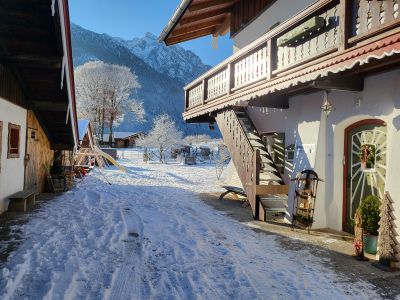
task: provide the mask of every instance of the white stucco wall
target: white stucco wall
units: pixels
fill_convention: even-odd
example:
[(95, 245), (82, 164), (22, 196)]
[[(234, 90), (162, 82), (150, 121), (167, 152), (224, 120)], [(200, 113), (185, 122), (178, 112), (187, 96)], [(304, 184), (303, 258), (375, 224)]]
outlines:
[[(304, 153), (296, 157), (293, 165), (286, 164), (286, 180), (290, 177), (294, 177), (297, 172), (311, 167), (326, 181), (319, 186), (316, 208), (314, 228), (323, 228), (327, 227), (337, 230), (342, 230), (343, 178), (344, 134), (345, 128), (358, 121), (365, 119), (381, 119), (387, 123), (388, 137), (387, 175), (386, 189), (390, 192), (396, 203), (396, 210), (397, 220), (400, 220), (400, 106), (400, 71), (398, 70), (366, 78), (364, 91), (359, 93), (335, 91), (330, 94), (330, 102), (336, 108), (327, 119), (320, 109), (323, 103), (323, 91), (294, 97), (289, 100), (289, 110), (278, 110), (258, 108), (249, 108), (249, 114), (257, 128), (261, 132), (286, 132), (286, 146), (293, 144), (308, 144), (315, 145), (315, 154)], [(289, 196), (289, 210), (292, 211), (293, 189)], [(361, 99), (361, 104), (357, 106), (357, 99)]]
[(238, 33), (233, 39), (234, 43), (234, 52), (246, 46), (253, 41), (268, 31), (272, 26), (278, 22), (282, 23), (284, 21), (295, 15), (304, 9), (311, 4), (315, 2), (315, 0), (278, 0), (273, 4), (257, 18)]
[[(24, 182), (24, 160), (26, 141), (26, 126), (27, 112), (26, 110), (7, 101), (1, 98), (0, 99), (0, 119), (3, 123), (2, 138), (1, 142), (2, 144), (0, 180), (0, 214), (7, 210), (8, 204), (7, 196), (19, 191), (23, 190)], [(21, 126), (20, 139), (20, 157), (7, 159), (8, 139), (8, 122)]]

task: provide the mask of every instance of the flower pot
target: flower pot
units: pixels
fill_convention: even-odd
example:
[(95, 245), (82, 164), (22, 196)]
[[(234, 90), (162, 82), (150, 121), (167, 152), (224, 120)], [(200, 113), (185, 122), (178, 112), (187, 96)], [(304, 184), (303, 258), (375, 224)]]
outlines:
[(374, 256), (377, 252), (377, 246), (378, 236), (364, 234), (364, 251), (370, 254), (374, 254)]

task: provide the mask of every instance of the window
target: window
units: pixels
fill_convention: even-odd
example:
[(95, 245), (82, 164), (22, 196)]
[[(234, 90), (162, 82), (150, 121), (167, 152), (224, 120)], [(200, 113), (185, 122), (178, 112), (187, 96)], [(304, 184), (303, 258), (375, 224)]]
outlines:
[(296, 145), (292, 144), (285, 148), (286, 156), (286, 160), (289, 162), (293, 162), (295, 157), (295, 146)]
[(9, 123), (8, 128), (9, 129), (8, 136), (8, 153), (7, 158), (19, 158), (20, 154), (20, 126), (18, 125), (13, 124)]

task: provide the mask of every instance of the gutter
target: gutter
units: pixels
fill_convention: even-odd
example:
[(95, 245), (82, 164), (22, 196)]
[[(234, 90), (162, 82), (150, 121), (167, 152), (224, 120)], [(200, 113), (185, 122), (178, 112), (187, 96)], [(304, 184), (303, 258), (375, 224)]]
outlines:
[(78, 127), (76, 105), (75, 93), (74, 74), (73, 63), (72, 59), (71, 34), (70, 26), (69, 11), (68, 0), (58, 0), (58, 4), (61, 27), (63, 49), (64, 57), (66, 57), (66, 67), (65, 71), (69, 103), (70, 110), (69, 110), (73, 133), (74, 143), (75, 149), (79, 144), (79, 140)]
[(176, 26), (180, 19), (188, 8), (192, 1), (193, 0), (181, 0), (181, 1), (179, 5), (171, 18), (161, 33), (158, 39), (159, 42), (164, 42), (165, 44), (165, 39), (169, 36), (171, 32)]

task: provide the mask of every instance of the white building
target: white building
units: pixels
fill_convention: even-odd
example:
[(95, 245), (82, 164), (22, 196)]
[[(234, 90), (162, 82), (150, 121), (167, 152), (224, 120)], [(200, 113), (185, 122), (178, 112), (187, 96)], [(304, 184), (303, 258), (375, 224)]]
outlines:
[[(293, 216), (294, 186), (290, 181), (297, 173), (306, 169), (313, 169), (325, 182), (319, 184), (315, 208), (313, 228), (327, 228), (352, 232), (352, 220), (355, 210), (369, 194), (382, 198), (386, 191), (393, 197), (396, 227), (400, 227), (400, 69), (400, 9), (398, 1), (319, 0), (235, 1), (217, 1), (183, 0), (159, 38), (169, 45), (208, 35), (218, 36), (230, 32), (234, 44), (233, 55), (185, 87), (185, 106), (184, 119), (189, 122), (217, 122), (232, 156), (253, 210), (255, 218), (265, 220), (270, 203), (258, 197), (258, 185), (290, 185), (286, 217), (290, 222)], [(261, 171), (254, 165), (256, 148), (261, 150), (262, 163)], [(257, 146), (257, 138), (263, 140), (264, 146)]]

